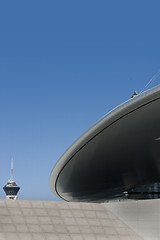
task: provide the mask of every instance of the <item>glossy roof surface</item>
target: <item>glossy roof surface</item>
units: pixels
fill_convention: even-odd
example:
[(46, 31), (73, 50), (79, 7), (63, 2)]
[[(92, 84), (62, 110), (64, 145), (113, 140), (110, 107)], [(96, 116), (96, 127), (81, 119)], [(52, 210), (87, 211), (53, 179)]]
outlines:
[(142, 185), (151, 184), (160, 181), (160, 135), (160, 87), (159, 85), (130, 99), (113, 110), (106, 115), (75, 142), (64, 154), (57, 163), (50, 176), (50, 186), (51, 190), (64, 200), (71, 201), (86, 201), (103, 202), (108, 199), (113, 199), (122, 196), (124, 192), (131, 190)]

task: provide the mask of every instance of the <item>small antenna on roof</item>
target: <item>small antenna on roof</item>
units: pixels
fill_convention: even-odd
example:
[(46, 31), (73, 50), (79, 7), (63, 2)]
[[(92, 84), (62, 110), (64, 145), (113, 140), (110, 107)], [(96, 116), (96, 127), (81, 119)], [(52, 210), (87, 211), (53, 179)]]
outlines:
[(160, 69), (159, 69), (156, 74), (153, 75), (153, 76), (145, 86), (141, 91), (140, 93), (141, 93), (152, 83), (160, 76)]
[(13, 181), (13, 158), (11, 158), (11, 181)]

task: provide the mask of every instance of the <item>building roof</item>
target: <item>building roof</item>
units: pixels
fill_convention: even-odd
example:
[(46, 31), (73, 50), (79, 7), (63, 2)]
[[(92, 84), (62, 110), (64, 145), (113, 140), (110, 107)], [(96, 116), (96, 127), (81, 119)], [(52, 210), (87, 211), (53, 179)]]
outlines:
[[(143, 240), (139, 233), (134, 230), (134, 227), (129, 227), (125, 221), (119, 219), (119, 217), (114, 214), (102, 204), (86, 203), (68, 203), (60, 201), (58, 202), (49, 201), (17, 200), (18, 201), (0, 199), (0, 240), (36, 240), (34, 239), (43, 240), (49, 240), (53, 239), (60, 240), (64, 239), (65, 240), (83, 240), (121, 239), (126, 239)], [(146, 229), (154, 233), (155, 229), (153, 223)], [(140, 234), (144, 228), (144, 221), (139, 221), (143, 224), (141, 228), (143, 227)], [(156, 228), (156, 233), (158, 232), (159, 228)]]
[(9, 180), (7, 184), (6, 183), (5, 187), (12, 187), (10, 186), (14, 187), (12, 186), (16, 187), (17, 185), (13, 180)]
[(86, 201), (103, 202), (107, 199), (121, 198), (124, 194), (142, 186), (151, 185), (160, 181), (160, 94), (160, 85), (135, 96), (111, 111), (106, 115), (75, 142), (64, 154), (57, 163), (50, 176), (50, 186), (51, 190), (63, 199), (69, 201)]

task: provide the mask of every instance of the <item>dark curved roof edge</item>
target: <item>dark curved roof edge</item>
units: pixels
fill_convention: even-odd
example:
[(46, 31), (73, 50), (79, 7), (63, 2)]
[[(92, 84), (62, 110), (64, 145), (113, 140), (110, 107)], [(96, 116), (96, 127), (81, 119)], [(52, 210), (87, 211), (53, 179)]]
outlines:
[(50, 175), (49, 182), (50, 188), (52, 192), (63, 199), (64, 198), (58, 194), (56, 187), (56, 183), (59, 175), (63, 169), (64, 167), (77, 152), (88, 142), (93, 138), (100, 132), (115, 121), (116, 121), (121, 118), (125, 115), (141, 107), (146, 104), (155, 100), (160, 97), (160, 85), (157, 86), (152, 88), (142, 93), (141, 93), (121, 104), (108, 113), (103, 117), (93, 126), (76, 141), (72, 144), (70, 148), (65, 152), (56, 164), (52, 171)]

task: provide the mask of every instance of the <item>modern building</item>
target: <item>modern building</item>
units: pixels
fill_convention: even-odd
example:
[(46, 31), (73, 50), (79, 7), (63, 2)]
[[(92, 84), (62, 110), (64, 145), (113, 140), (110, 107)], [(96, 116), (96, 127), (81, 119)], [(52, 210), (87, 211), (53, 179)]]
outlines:
[(64, 154), (57, 163), (52, 172), (50, 178), (50, 187), (53, 192), (64, 200), (69, 201), (94, 202), (104, 202), (112, 200), (129, 199), (150, 199), (159, 198), (160, 194), (160, 106), (160, 85), (155, 87), (140, 94), (136, 94), (130, 99), (113, 110), (106, 115), (75, 142)]
[(67, 202), (61, 201), (57, 202), (20, 200), (14, 201), (8, 200), (0, 200), (0, 239), (5, 240), (69, 240), (160, 240), (160, 134), (160, 86), (158, 86), (138, 95), (134, 94), (132, 98), (112, 111), (101, 119), (100, 121), (74, 143), (59, 160), (52, 172), (50, 178), (50, 186), (52, 191)]

